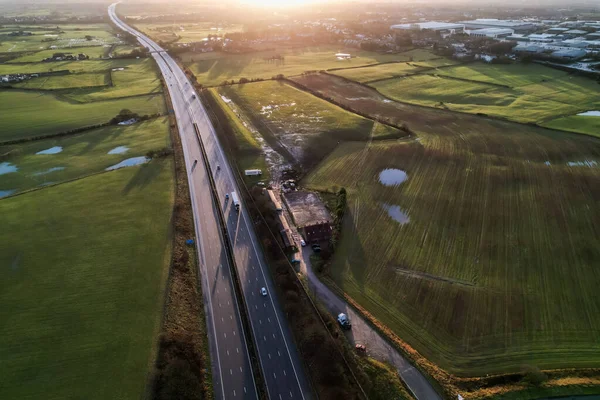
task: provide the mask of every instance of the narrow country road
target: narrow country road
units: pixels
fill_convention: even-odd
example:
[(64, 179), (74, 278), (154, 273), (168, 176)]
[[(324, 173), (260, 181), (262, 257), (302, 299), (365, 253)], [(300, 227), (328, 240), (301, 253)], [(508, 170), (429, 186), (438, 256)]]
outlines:
[(401, 378), (417, 400), (438, 400), (442, 399), (422, 373), (412, 365), (385, 339), (377, 332), (351, 307), (334, 293), (323, 283), (319, 279), (313, 271), (310, 262), (310, 257), (312, 250), (308, 247), (302, 247), (298, 246), (301, 250), (302, 257), (301, 262), (301, 272), (307, 276), (310, 288), (333, 315), (337, 315), (342, 312), (347, 314), (352, 324), (352, 329), (346, 333), (348, 339), (354, 344), (364, 344), (367, 348), (368, 355), (378, 360), (387, 362), (397, 368)]

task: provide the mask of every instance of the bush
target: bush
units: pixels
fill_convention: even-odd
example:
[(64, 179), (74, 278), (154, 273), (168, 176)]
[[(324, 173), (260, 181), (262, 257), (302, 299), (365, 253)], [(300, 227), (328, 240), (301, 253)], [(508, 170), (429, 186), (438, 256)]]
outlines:
[(533, 386), (539, 386), (543, 383), (548, 380), (548, 376), (537, 367), (535, 366), (524, 366), (523, 369), (524, 376), (522, 381)]
[(168, 147), (163, 147), (165, 148), (158, 149), (154, 149), (150, 150), (146, 153), (146, 157), (150, 159), (159, 158), (163, 158), (168, 156), (172, 154), (173, 153), (172, 149)]

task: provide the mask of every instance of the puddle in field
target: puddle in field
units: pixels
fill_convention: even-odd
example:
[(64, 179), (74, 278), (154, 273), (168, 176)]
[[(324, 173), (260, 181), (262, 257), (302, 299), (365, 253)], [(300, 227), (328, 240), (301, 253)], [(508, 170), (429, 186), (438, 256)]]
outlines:
[(388, 186), (394, 186), (399, 185), (408, 179), (407, 174), (403, 171), (399, 169), (386, 169), (381, 172), (379, 176), (379, 180), (383, 185)]
[(577, 114), (579, 116), (589, 116), (600, 117), (600, 111), (599, 111), (593, 110), (595, 111), (589, 111)]
[(15, 165), (7, 162), (3, 162), (1, 163), (0, 164), (0, 175), (16, 172), (18, 169)]
[(382, 202), (382, 206), (387, 212), (390, 217), (402, 225), (406, 224), (410, 222), (410, 218), (409, 217), (399, 206), (395, 205), (390, 205)]
[(34, 176), (45, 175), (53, 172), (60, 171), (65, 169), (65, 167), (52, 167), (54, 168), (50, 168), (44, 171), (38, 172), (33, 174)]
[(584, 161), (580, 161), (568, 162), (567, 165), (570, 166), (579, 167), (577, 166), (588, 167), (592, 168), (598, 166), (598, 162), (594, 160), (582, 160)]
[(108, 171), (119, 169), (125, 167), (127, 167), (139, 165), (147, 162), (151, 160), (149, 159), (144, 156), (139, 156), (141, 157), (135, 157), (124, 160), (119, 163), (112, 166), (106, 168), (105, 170)]
[(56, 154), (62, 152), (63, 149), (62, 146), (55, 146), (48, 149), (43, 150), (36, 153), (34, 154), (39, 155), (43, 155)]
[(122, 154), (128, 151), (129, 149), (128, 147), (122, 146), (118, 146), (118, 147), (111, 149), (107, 154), (111, 155), (114, 154)]
[(8, 196), (12, 194), (17, 191), (14, 189), (12, 190), (0, 190), (0, 198), (2, 198)]

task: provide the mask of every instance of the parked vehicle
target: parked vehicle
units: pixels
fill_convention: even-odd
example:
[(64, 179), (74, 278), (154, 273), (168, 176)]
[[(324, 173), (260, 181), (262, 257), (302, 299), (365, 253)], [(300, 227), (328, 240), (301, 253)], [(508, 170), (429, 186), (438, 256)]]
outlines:
[(306, 242), (302, 239), (300, 242), (301, 246), (304, 247), (306, 246)]
[(340, 313), (337, 318), (337, 320), (340, 325), (342, 329), (347, 330), (351, 329), (351, 324), (346, 314), (342, 313)]
[(258, 169), (247, 169), (249, 170), (245, 170), (245, 175), (248, 176), (253, 176), (262, 175), (262, 170)]
[(321, 248), (319, 244), (314, 244), (310, 247), (312, 247), (313, 251), (317, 253), (321, 251)]
[(240, 202), (237, 194), (234, 190), (232, 193), (231, 191), (231, 198), (232, 196), (233, 203), (236, 209), (236, 211), (239, 211), (240, 207)]
[(364, 345), (360, 344), (356, 344), (355, 347), (355, 349), (359, 352), (365, 353), (366, 351), (366, 347)]

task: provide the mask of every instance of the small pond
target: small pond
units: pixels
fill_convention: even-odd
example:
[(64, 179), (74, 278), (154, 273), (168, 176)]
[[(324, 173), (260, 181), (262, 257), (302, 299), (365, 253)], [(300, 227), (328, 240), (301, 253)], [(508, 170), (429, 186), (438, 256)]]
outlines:
[(14, 193), (16, 190), (12, 189), (14, 190), (0, 190), (0, 198), (2, 198), (10, 195)]
[(1, 163), (0, 164), (0, 175), (16, 172), (18, 169), (15, 165), (7, 162), (3, 162)]
[(109, 167), (105, 169), (107, 171), (119, 169), (125, 167), (133, 166), (145, 163), (149, 161), (149, 159), (144, 156), (139, 156), (141, 157), (135, 157), (124, 160), (119, 163)]
[(126, 153), (129, 149), (128, 147), (124, 146), (118, 146), (118, 147), (111, 149), (107, 154), (111, 155), (116, 154), (121, 154)]
[(406, 224), (410, 222), (410, 218), (409, 217), (399, 206), (395, 205), (391, 205), (384, 203), (383, 202), (382, 206), (387, 212), (390, 217), (402, 225)]
[(388, 186), (394, 186), (399, 185), (408, 179), (407, 174), (403, 171), (399, 169), (384, 169), (379, 175), (379, 180), (383, 185)]
[(34, 154), (39, 155), (43, 155), (56, 154), (62, 152), (63, 149), (62, 146), (55, 146), (48, 149), (43, 150), (36, 153)]
[(578, 167), (576, 166), (589, 167), (596, 167), (598, 164), (598, 162), (594, 160), (585, 160), (581, 161), (567, 162), (568, 166), (573, 166)]
[(589, 116), (600, 117), (600, 111), (599, 111), (593, 110), (595, 111), (589, 111), (577, 114), (579, 116)]

